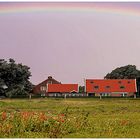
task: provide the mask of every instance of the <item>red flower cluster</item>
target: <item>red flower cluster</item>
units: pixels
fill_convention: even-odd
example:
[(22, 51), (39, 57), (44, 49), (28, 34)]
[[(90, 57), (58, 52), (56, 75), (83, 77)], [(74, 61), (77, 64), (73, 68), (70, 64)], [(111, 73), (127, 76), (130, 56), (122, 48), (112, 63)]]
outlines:
[[(9, 117), (11, 121), (12, 120), (14, 119), (15, 115), (17, 115), (22, 119), (25, 121), (29, 120), (29, 118), (36, 118), (40, 121), (43, 121), (51, 119), (55, 120), (59, 122), (64, 122), (64, 119), (65, 115), (64, 114), (54, 115), (48, 114), (48, 115), (44, 112), (31, 112), (23, 111), (25, 112), (20, 112), (12, 113), (14, 112), (9, 113)], [(2, 120), (6, 120), (8, 115), (7, 116), (7, 112), (2, 112), (1, 117)]]
[(5, 120), (7, 117), (7, 113), (6, 112), (2, 112), (1, 116), (2, 120)]

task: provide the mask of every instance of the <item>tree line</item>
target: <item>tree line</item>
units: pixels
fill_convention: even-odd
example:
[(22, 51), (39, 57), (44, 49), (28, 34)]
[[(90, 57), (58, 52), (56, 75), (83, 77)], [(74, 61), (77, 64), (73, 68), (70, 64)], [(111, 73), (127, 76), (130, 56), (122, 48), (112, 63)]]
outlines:
[[(27, 95), (32, 91), (33, 85), (29, 80), (31, 76), (30, 67), (27, 66), (22, 64), (23, 63), (16, 63), (15, 60), (10, 58), (8, 61), (4, 60), (5, 59), (0, 59), (0, 96), (3, 96), (10, 97), (14, 95)], [(138, 93), (140, 93), (140, 70), (137, 69), (135, 65), (125, 65), (127, 66), (117, 67), (117, 68), (113, 70), (104, 77), (104, 79), (136, 79), (137, 81), (137, 85)], [(84, 92), (84, 86), (79, 86), (79, 90), (80, 92)]]

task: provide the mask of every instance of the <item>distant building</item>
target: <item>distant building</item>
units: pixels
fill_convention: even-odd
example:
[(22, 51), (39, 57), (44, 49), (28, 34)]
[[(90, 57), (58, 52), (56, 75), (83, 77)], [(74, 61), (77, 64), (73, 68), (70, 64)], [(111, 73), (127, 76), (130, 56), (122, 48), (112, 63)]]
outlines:
[(78, 91), (78, 84), (48, 84), (48, 93), (58, 93), (55, 95), (59, 95), (62, 96), (60, 95), (71, 93), (69, 94), (73, 93), (77, 93)]
[(78, 84), (61, 84), (61, 82), (59, 82), (51, 77), (50, 75), (48, 78), (49, 79), (47, 79), (34, 87), (33, 89), (33, 93), (36, 94), (40, 94), (44, 96), (46, 95), (49, 96), (62, 96), (62, 95), (70, 93), (70, 94), (73, 93), (77, 93), (78, 91)]
[(33, 93), (37, 94), (46, 93), (48, 90), (48, 84), (60, 84), (62, 83), (52, 78), (52, 76), (49, 76), (48, 79), (47, 79), (34, 87), (33, 89)]
[(86, 91), (86, 92), (88, 96), (114, 96), (119, 97), (123, 96), (121, 97), (128, 96), (134, 96), (134, 95), (137, 91), (136, 80), (134, 79), (86, 79), (85, 83), (86, 89), (85, 87)]

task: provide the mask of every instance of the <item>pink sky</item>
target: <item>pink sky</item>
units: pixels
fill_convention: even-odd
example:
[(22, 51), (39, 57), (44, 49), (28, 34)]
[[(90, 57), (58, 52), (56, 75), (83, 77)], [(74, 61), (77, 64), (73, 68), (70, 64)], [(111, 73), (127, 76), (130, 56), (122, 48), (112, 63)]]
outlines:
[[(84, 12), (79, 12), (75, 10), (71, 12), (65, 12), (64, 10), (60, 12), (53, 10), (49, 12), (35, 12), (18, 13), (18, 11), (14, 13), (2, 14), (0, 12), (0, 57), (4, 59), (12, 58), (16, 60), (17, 63), (22, 63), (29, 66), (31, 69), (32, 74), (31, 81), (35, 84), (37, 84), (44, 80), (50, 75), (60, 82), (65, 83), (76, 83), (83, 84), (83, 78), (102, 78), (109, 72), (118, 67), (130, 64), (136, 65), (139, 70), (140, 68), (140, 57), (139, 53), (140, 49), (140, 16), (131, 15), (127, 14), (118, 14), (111, 12), (98, 12), (94, 11), (90, 12), (82, 11)], [(128, 8), (136, 9), (140, 8), (140, 2), (138, 3), (111, 3), (112, 6), (118, 5), (122, 8)], [(6, 5), (9, 3), (3, 3)], [(0, 7), (2, 4), (0, 2)]]

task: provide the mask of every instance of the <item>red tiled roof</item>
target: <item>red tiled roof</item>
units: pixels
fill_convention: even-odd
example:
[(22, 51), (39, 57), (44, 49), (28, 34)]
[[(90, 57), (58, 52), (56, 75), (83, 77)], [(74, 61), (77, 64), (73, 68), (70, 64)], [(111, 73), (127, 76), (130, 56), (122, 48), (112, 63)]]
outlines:
[(48, 92), (62, 92), (60, 93), (67, 92), (74, 92), (72, 91), (78, 92), (78, 84), (48, 84)]
[(89, 92), (94, 93), (110, 92), (135, 92), (137, 91), (136, 84), (136, 80), (134, 79), (86, 79), (86, 92), (91, 93)]

